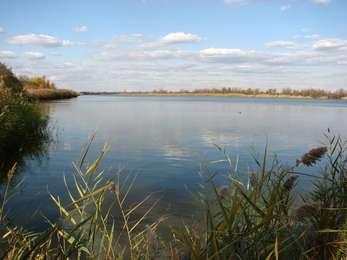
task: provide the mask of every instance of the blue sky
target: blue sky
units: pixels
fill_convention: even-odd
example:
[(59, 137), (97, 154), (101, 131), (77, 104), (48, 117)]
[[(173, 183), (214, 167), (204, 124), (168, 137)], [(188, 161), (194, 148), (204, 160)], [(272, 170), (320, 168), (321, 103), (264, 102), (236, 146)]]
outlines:
[(166, 0), (132, 0), (126, 1), (106, 0), (94, 1), (88, 0), (58, 1), (36, 0), (27, 1), (17, 0), (0, 0), (0, 61), (10, 65), (16, 73), (30, 76), (37, 75), (45, 75), (60, 86), (79, 90), (108, 91), (115, 90), (188, 89), (212, 87), (267, 88), (323, 88), (328, 89), (347, 88), (347, 1), (343, 0)]

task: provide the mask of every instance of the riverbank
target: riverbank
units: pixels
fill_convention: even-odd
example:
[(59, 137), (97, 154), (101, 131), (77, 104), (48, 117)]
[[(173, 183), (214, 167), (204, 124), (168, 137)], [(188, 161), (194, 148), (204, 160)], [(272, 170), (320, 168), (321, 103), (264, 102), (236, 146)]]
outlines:
[(49, 100), (68, 99), (77, 97), (80, 94), (77, 92), (72, 90), (59, 88), (52, 82), (44, 76), (37, 76), (33, 77), (23, 76), (19, 76), (19, 80), (23, 88), (23, 92), (27, 97), (31, 99), (42, 100)]
[(332, 98), (328, 96), (313, 97), (309, 96), (298, 95), (276, 94), (252, 94), (230, 93), (204, 93), (182, 92), (170, 92), (166, 93), (150, 92), (81, 92), (80, 95), (94, 95), (117, 96), (159, 96), (178, 97), (182, 96), (193, 97), (195, 96), (200, 97), (232, 97), (255, 98), (267, 98), (290, 99), (338, 99), (347, 100), (347, 96), (339, 98)]
[(25, 92), (28, 97), (33, 99), (40, 100), (52, 100), (67, 99), (74, 98), (79, 96), (79, 93), (71, 90), (65, 89), (46, 89), (42, 88), (44, 89), (26, 89)]
[(4, 173), (6, 174), (8, 169), (15, 168), (21, 162), (20, 158), (26, 155), (30, 156), (36, 153), (36, 147), (41, 146), (47, 137), (48, 136), (47, 129), (47, 116), (42, 112), (38, 103), (33, 100), (26, 97), (22, 83), (6, 65), (0, 63), (0, 179)]
[[(234, 97), (255, 98), (275, 98), (296, 99), (314, 99), (314, 98), (307, 96), (300, 96), (282, 95), (280, 94), (276, 95), (264, 94), (252, 95), (236, 93), (226, 93), (222, 94), (218, 93), (168, 93), (164, 94), (160, 93), (130, 93), (121, 93), (120, 96), (184, 96), (195, 97), (193, 96), (202, 97), (204, 96), (209, 97), (207, 96), (216, 97)], [(316, 99), (328, 99), (328, 97), (320, 97)]]

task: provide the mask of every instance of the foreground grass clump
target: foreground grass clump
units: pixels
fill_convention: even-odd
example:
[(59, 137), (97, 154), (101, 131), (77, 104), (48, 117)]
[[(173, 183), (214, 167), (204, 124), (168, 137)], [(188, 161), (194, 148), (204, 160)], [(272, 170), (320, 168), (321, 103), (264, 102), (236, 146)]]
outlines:
[(47, 119), (40, 110), (39, 104), (28, 99), (23, 92), (23, 87), (21, 83), (12, 72), (11, 70), (4, 65), (0, 63), (0, 175), (3, 168), (5, 169), (11, 167), (10, 163), (15, 163), (15, 158), (19, 158), (21, 155), (34, 150), (34, 149), (40, 141), (47, 138)]
[[(8, 259), (346, 259), (347, 253), (346, 221), (347, 217), (347, 175), (345, 143), (338, 137), (328, 138), (326, 146), (316, 148), (303, 155), (292, 167), (284, 166), (276, 159), (269, 163), (266, 148), (262, 160), (255, 159), (258, 168), (249, 174), (248, 180), (243, 181), (231, 159), (222, 148), (216, 147), (223, 152), (226, 158), (212, 163), (225, 163), (225, 170), (229, 177), (228, 185), (218, 189), (214, 181), (215, 173), (207, 178), (209, 195), (200, 195), (203, 214), (190, 225), (184, 224), (182, 228), (171, 228), (168, 236), (162, 237), (157, 230), (167, 221), (160, 217), (144, 226), (146, 220), (157, 202), (151, 202), (151, 195), (146, 196), (142, 201), (129, 206), (128, 197), (134, 182), (131, 177), (125, 175), (125, 180), (120, 181), (120, 172), (113, 178), (106, 180), (102, 170), (97, 170), (108, 149), (106, 145), (94, 163), (86, 164), (86, 158), (90, 145), (83, 151), (80, 161), (74, 164), (73, 180), (64, 179), (70, 201), (63, 203), (59, 197), (49, 194), (59, 213), (60, 217), (57, 221), (47, 220), (51, 227), (40, 233), (31, 232), (10, 224), (6, 215), (7, 202), (12, 195), (10, 185), (6, 187), (1, 197), (3, 198), (0, 208), (0, 248), (4, 248), (1, 258)], [(312, 180), (313, 188), (308, 192), (302, 192), (298, 195), (296, 184), (303, 176)], [(319, 172), (311, 174), (303, 173), (303, 169), (314, 165), (321, 159), (324, 166)]]
[[(256, 160), (258, 171), (251, 173), (246, 183), (240, 181), (236, 176), (235, 168), (229, 157), (219, 162), (226, 163), (229, 170), (229, 185), (219, 190), (212, 181), (211, 188), (214, 193), (213, 199), (202, 196), (202, 203), (205, 209), (204, 220), (194, 226), (185, 226), (184, 231), (175, 234), (179, 244), (190, 259), (347, 259), (347, 233), (346, 229), (347, 219), (347, 172), (345, 143), (339, 138), (328, 138), (328, 146), (313, 149), (302, 157), (294, 167), (284, 167), (276, 160), (268, 166), (266, 149), (263, 160)], [(297, 180), (303, 175), (312, 178), (313, 190), (307, 194), (298, 195), (295, 187)], [(301, 172), (301, 167), (310, 167), (319, 160), (326, 155), (323, 173), (318, 172), (311, 176)]]
[[(64, 206), (59, 197), (49, 194), (61, 217), (55, 222), (48, 221), (51, 227), (40, 233), (30, 232), (10, 224), (6, 220), (5, 206), (12, 195), (10, 185), (6, 187), (3, 195), (2, 207), (0, 203), (0, 233), (1, 237), (0, 248), (3, 248), (1, 257), (5, 259), (152, 259), (159, 254), (160, 241), (155, 235), (157, 226), (164, 220), (161, 218), (144, 226), (143, 222), (156, 204), (151, 204), (148, 209), (139, 215), (136, 213), (150, 200), (151, 195), (146, 196), (143, 200), (133, 205), (128, 205), (127, 197), (134, 180), (127, 177), (121, 186), (119, 173), (111, 179), (105, 179), (102, 171), (97, 169), (108, 148), (106, 145), (97, 159), (92, 164), (86, 164), (85, 159), (89, 148), (89, 144), (82, 154), (80, 161), (73, 164), (74, 170), (71, 182), (65, 179), (66, 191), (70, 199)], [(114, 218), (114, 211), (119, 212), (119, 218)]]

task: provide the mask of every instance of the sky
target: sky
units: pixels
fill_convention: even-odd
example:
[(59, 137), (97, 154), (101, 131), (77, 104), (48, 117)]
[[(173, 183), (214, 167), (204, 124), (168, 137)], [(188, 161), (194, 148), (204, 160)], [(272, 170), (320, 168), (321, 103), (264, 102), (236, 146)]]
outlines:
[(284, 89), (322, 88), (328, 90), (347, 89), (347, 0), (341, 0), (92, 0), (0, 0), (0, 61), (11, 67), (16, 74), (29, 76), (44, 75), (59, 86), (80, 91), (127, 91), (162, 89), (171, 90), (226, 87), (237, 88)]

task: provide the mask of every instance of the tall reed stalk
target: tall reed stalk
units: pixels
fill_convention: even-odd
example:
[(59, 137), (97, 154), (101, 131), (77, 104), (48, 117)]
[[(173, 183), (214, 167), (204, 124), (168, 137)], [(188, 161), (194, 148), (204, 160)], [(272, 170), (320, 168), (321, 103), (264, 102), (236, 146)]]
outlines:
[[(145, 212), (139, 215), (137, 213), (153, 195), (148, 195), (141, 201), (133, 205), (128, 204), (127, 198), (134, 182), (130, 177), (126, 178), (123, 184), (119, 183), (121, 173), (117, 173), (111, 179), (107, 179), (102, 170), (97, 170), (108, 149), (106, 144), (97, 158), (92, 164), (86, 164), (86, 159), (91, 143), (89, 143), (82, 153), (80, 161), (73, 164), (74, 171), (71, 177), (73, 185), (69, 184), (68, 178), (64, 178), (69, 202), (64, 204), (60, 197), (49, 194), (58, 211), (60, 216), (56, 222), (46, 219), (51, 227), (40, 233), (30, 232), (7, 223), (3, 227), (2, 235), (3, 251), (1, 257), (5, 259), (136, 259), (151, 259), (159, 253), (160, 240), (154, 235), (158, 226), (164, 219), (159, 218), (151, 224), (143, 225), (144, 221), (155, 205), (151, 205)], [(6, 185), (0, 215), (2, 224), (5, 219), (4, 214), (7, 202), (10, 198), (10, 186)]]
[[(257, 169), (249, 177), (247, 181), (243, 181), (238, 178), (232, 160), (224, 150), (225, 159), (216, 162), (225, 164), (229, 178), (229, 186), (218, 189), (212, 177), (210, 188), (214, 196), (201, 196), (201, 204), (204, 209), (204, 220), (192, 226), (186, 224), (183, 230), (174, 231), (174, 236), (178, 247), (188, 259), (346, 259), (347, 255), (346, 219), (347, 209), (347, 160), (345, 143), (338, 137), (327, 137), (327, 145), (314, 149), (304, 155), (293, 167), (284, 167), (276, 160), (269, 164), (268, 151), (266, 147), (262, 160), (255, 159)], [(312, 179), (313, 187), (312, 192), (298, 195), (300, 189), (295, 187), (298, 179), (303, 177)], [(302, 168), (313, 166), (324, 157), (323, 168), (320, 173), (316, 167), (313, 174), (304, 173)]]

